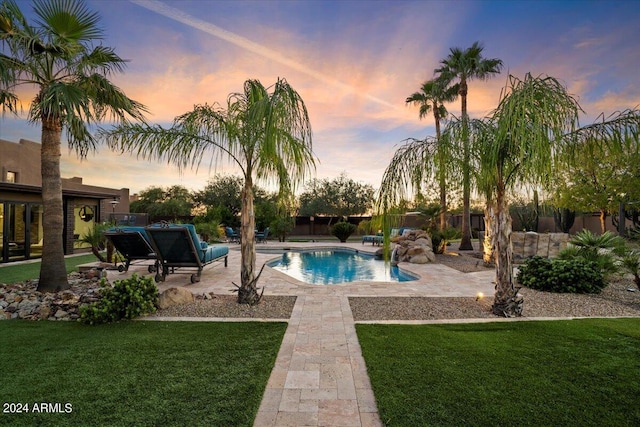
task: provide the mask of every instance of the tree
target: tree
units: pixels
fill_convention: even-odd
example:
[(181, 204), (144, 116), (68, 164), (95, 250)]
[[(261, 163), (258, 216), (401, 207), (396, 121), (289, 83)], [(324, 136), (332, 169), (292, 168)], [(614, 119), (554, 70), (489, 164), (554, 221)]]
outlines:
[[(554, 199), (554, 204), (559, 207), (585, 211), (599, 211), (601, 232), (606, 232), (605, 220), (609, 214), (619, 209), (620, 203), (640, 201), (640, 145), (633, 138), (633, 134), (625, 135), (612, 132), (608, 135), (600, 130), (602, 126), (610, 126), (614, 123), (624, 123), (629, 127), (633, 112), (628, 111), (610, 116), (606, 119), (598, 119), (595, 124), (579, 130), (573, 135), (576, 139), (576, 147), (573, 151), (569, 162), (557, 172)], [(612, 143), (612, 138), (617, 138), (621, 140), (619, 144)]]
[(467, 107), (468, 81), (475, 79), (485, 80), (500, 72), (502, 68), (502, 61), (498, 58), (487, 59), (482, 56), (484, 48), (479, 42), (474, 42), (472, 46), (464, 50), (456, 47), (450, 49), (450, 53), (441, 63), (441, 67), (434, 71), (443, 79), (449, 81), (458, 80), (458, 93), (461, 99), (461, 118), (464, 130), (461, 138), (462, 164), (463, 208), (462, 225), (462, 237), (460, 250), (472, 250), (470, 223), (470, 189), (471, 185), (470, 144), (467, 131), (468, 116)]
[(4, 111), (18, 113), (18, 96), (16, 90), (19, 86), (27, 86), (35, 89), (36, 94), (29, 106), (28, 121), (41, 124), (41, 160), (43, 219), (43, 250), (38, 291), (55, 291), (69, 288), (65, 270), (63, 240), (63, 210), (60, 165), (62, 130), (66, 130), (68, 146), (83, 158), (96, 147), (96, 141), (90, 132), (90, 127), (108, 117), (122, 121), (128, 116), (138, 120), (144, 120), (145, 107), (129, 98), (106, 78), (112, 73), (123, 71), (125, 63), (111, 48), (93, 45), (103, 37), (98, 15), (89, 11), (81, 1), (74, 2), (61, 0), (34, 0), (33, 9), (37, 17), (36, 26), (30, 25), (14, 0), (4, 0), (0, 5), (0, 39), (2, 43), (0, 54), (0, 102)]
[[(204, 189), (195, 194), (195, 200), (198, 205), (205, 208), (208, 215), (212, 215), (220, 222), (227, 226), (236, 227), (240, 225), (240, 215), (242, 204), (241, 194), (243, 183), (242, 177), (235, 175), (224, 175), (216, 174), (213, 178), (208, 181)], [(257, 189), (254, 188), (254, 194)]]
[(326, 179), (321, 180), (313, 179), (306, 185), (306, 189), (299, 197), (299, 214), (303, 216), (328, 215), (343, 218), (353, 215), (364, 214), (372, 208), (374, 197), (374, 190), (371, 185), (358, 183), (347, 177), (344, 172), (340, 176), (332, 180)]
[(435, 161), (435, 173), (439, 182), (440, 200), (440, 204), (441, 208), (439, 214), (440, 218), (439, 229), (444, 230), (447, 226), (446, 222), (447, 204), (447, 188), (446, 184), (447, 176), (447, 161), (448, 155), (441, 137), (441, 120), (445, 119), (448, 113), (443, 103), (453, 101), (458, 94), (459, 88), (458, 84), (447, 87), (447, 82), (441, 78), (427, 81), (423, 84), (420, 91), (413, 94), (406, 99), (406, 103), (412, 103), (419, 106), (419, 118), (421, 119), (427, 116), (428, 112), (432, 112), (435, 121), (436, 137), (436, 156), (427, 158)]
[(131, 212), (138, 213), (147, 213), (153, 222), (155, 218), (162, 217), (170, 217), (177, 218), (191, 215), (193, 205), (193, 195), (185, 186), (175, 185), (167, 188), (152, 186), (140, 192), (138, 200), (131, 203), (130, 208)]
[(577, 124), (580, 108), (577, 102), (556, 79), (549, 77), (533, 77), (528, 73), (522, 81), (509, 75), (508, 87), (503, 91), (499, 105), (487, 120), (487, 125), (476, 152), (480, 160), (479, 180), (481, 187), (492, 189), (490, 202), (492, 244), (496, 271), (496, 290), (492, 310), (495, 314), (510, 317), (522, 315), (523, 300), (514, 284), (512, 275), (511, 220), (508, 207), (507, 191), (526, 184), (548, 186), (554, 165), (558, 163), (571, 141), (565, 138), (565, 134), (574, 130)]
[(315, 159), (312, 152), (312, 136), (308, 112), (300, 95), (283, 79), (278, 79), (271, 93), (258, 80), (246, 80), (243, 92), (229, 94), (226, 110), (216, 105), (196, 105), (193, 110), (176, 118), (172, 126), (168, 128), (156, 125), (125, 123), (109, 131), (102, 131), (110, 147), (126, 151), (134, 150), (144, 157), (172, 162), (182, 169), (199, 165), (204, 155), (209, 151), (213, 164), (224, 159), (235, 165), (241, 170), (243, 178), (241, 221), (241, 284), (238, 290), (238, 303), (258, 304), (260, 297), (257, 292), (255, 270), (255, 245), (254, 180), (272, 180), (279, 184), (279, 195), (288, 195), (315, 165)]

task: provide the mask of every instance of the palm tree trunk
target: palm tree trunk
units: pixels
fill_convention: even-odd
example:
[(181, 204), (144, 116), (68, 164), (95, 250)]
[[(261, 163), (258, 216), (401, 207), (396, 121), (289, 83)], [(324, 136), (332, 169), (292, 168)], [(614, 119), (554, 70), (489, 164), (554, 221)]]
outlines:
[(493, 203), (488, 201), (485, 208), (484, 217), (485, 228), (482, 251), (483, 251), (483, 261), (485, 265), (490, 265), (493, 261), (493, 237), (492, 233), (493, 229), (493, 225), (495, 222), (495, 207)]
[(42, 200), (43, 204), (43, 247), (38, 292), (55, 292), (70, 288), (67, 278), (64, 257), (63, 234), (64, 226), (62, 190), (60, 173), (61, 141), (62, 124), (58, 119), (42, 118), (41, 149)]
[(494, 303), (492, 307), (493, 314), (509, 317), (514, 317), (521, 316), (523, 307), (523, 298), (518, 293), (519, 288), (516, 288), (513, 283), (512, 258), (512, 248), (510, 240), (510, 236), (512, 231), (512, 226), (507, 203), (505, 199), (505, 186), (500, 184), (497, 189), (496, 200), (495, 220), (492, 225), (492, 236), (494, 251), (494, 257), (496, 270), (495, 289), (496, 289)]
[(257, 303), (259, 299), (255, 278), (255, 229), (254, 200), (251, 177), (250, 176), (245, 179), (245, 185), (242, 191), (241, 224), (241, 285), (238, 291), (238, 303), (243, 303), (252, 305)]
[(441, 138), (440, 117), (438, 113), (438, 107), (435, 102), (433, 106), (436, 132), (436, 138), (438, 146), (439, 162), (438, 170), (439, 178), (440, 202), (439, 227), (441, 231), (445, 229), (447, 225), (446, 221), (447, 205), (446, 182), (446, 175), (444, 165), (445, 160), (443, 151)]
[(463, 124), (463, 200), (462, 229), (462, 236), (459, 250), (473, 250), (473, 246), (471, 240), (470, 217), (470, 155), (467, 107), (467, 87), (466, 80), (461, 79), (459, 93), (461, 97), (461, 113)]

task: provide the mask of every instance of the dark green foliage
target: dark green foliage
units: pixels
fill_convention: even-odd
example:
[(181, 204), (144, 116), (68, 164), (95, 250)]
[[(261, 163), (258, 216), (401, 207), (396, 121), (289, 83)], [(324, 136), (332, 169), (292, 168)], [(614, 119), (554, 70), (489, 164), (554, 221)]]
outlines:
[(570, 245), (558, 254), (560, 259), (570, 259), (575, 257), (579, 257), (588, 261), (594, 262), (605, 277), (619, 272), (618, 257), (624, 254), (625, 250), (625, 244), (624, 239), (608, 231), (600, 235), (597, 235), (585, 229), (575, 235), (570, 241)]
[(158, 290), (152, 277), (148, 276), (138, 277), (135, 273), (131, 278), (115, 281), (112, 287), (104, 281), (102, 282), (101, 299), (97, 302), (80, 307), (80, 322), (87, 324), (98, 324), (114, 322), (123, 319), (132, 319), (139, 316), (155, 312), (158, 295)]
[(606, 285), (602, 273), (596, 263), (579, 257), (565, 260), (561, 259), (549, 259), (536, 256), (527, 260), (519, 269), (517, 279), (520, 284), (529, 288), (548, 292), (571, 293), (599, 293)]
[(438, 254), (442, 254), (446, 252), (446, 248), (450, 241), (460, 237), (461, 233), (458, 229), (452, 227), (448, 227), (442, 230), (433, 229), (429, 231), (432, 241), (432, 245), (434, 253)]
[(356, 231), (357, 227), (356, 225), (346, 222), (337, 222), (331, 229), (331, 234), (339, 239), (343, 243)]

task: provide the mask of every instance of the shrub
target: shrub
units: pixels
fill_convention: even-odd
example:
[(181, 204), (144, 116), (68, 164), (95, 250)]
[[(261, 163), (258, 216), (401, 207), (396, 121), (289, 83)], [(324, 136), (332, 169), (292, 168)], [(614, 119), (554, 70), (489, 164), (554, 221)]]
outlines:
[(342, 242), (346, 242), (349, 237), (356, 231), (356, 225), (346, 222), (342, 221), (335, 224), (331, 229), (331, 234), (336, 237)]
[(536, 256), (525, 261), (519, 269), (517, 279), (520, 284), (532, 289), (549, 292), (568, 293), (599, 293), (606, 285), (601, 271), (594, 262), (578, 257), (565, 260), (561, 259), (549, 259)]
[(460, 237), (460, 233), (458, 229), (452, 227), (448, 227), (442, 230), (434, 230), (430, 231), (432, 241), (432, 245), (434, 253), (439, 254), (446, 253), (446, 248), (449, 242)]
[(115, 281), (112, 288), (104, 279), (102, 280), (101, 299), (94, 303), (82, 306), (80, 309), (80, 322), (87, 324), (98, 324), (114, 322), (123, 319), (131, 319), (143, 315), (155, 312), (158, 295), (158, 290), (152, 277), (148, 276), (139, 277), (134, 273), (131, 278)]
[(605, 277), (619, 271), (619, 263), (616, 255), (621, 254), (624, 250), (625, 243), (623, 239), (608, 231), (600, 235), (596, 235), (585, 229), (574, 236), (570, 241), (571, 246), (568, 247), (559, 254), (560, 259), (568, 260), (578, 257), (593, 262)]

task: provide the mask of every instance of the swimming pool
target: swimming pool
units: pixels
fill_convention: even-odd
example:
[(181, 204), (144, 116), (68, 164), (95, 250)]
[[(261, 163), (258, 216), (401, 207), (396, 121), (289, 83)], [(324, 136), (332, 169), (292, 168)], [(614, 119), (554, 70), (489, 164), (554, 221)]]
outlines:
[(359, 281), (388, 282), (402, 282), (416, 280), (415, 276), (401, 270), (396, 266), (392, 266), (380, 260), (376, 260), (374, 256), (353, 250), (339, 249), (325, 249), (321, 250), (287, 251), (280, 258), (267, 262), (268, 266), (309, 284), (327, 285)]

